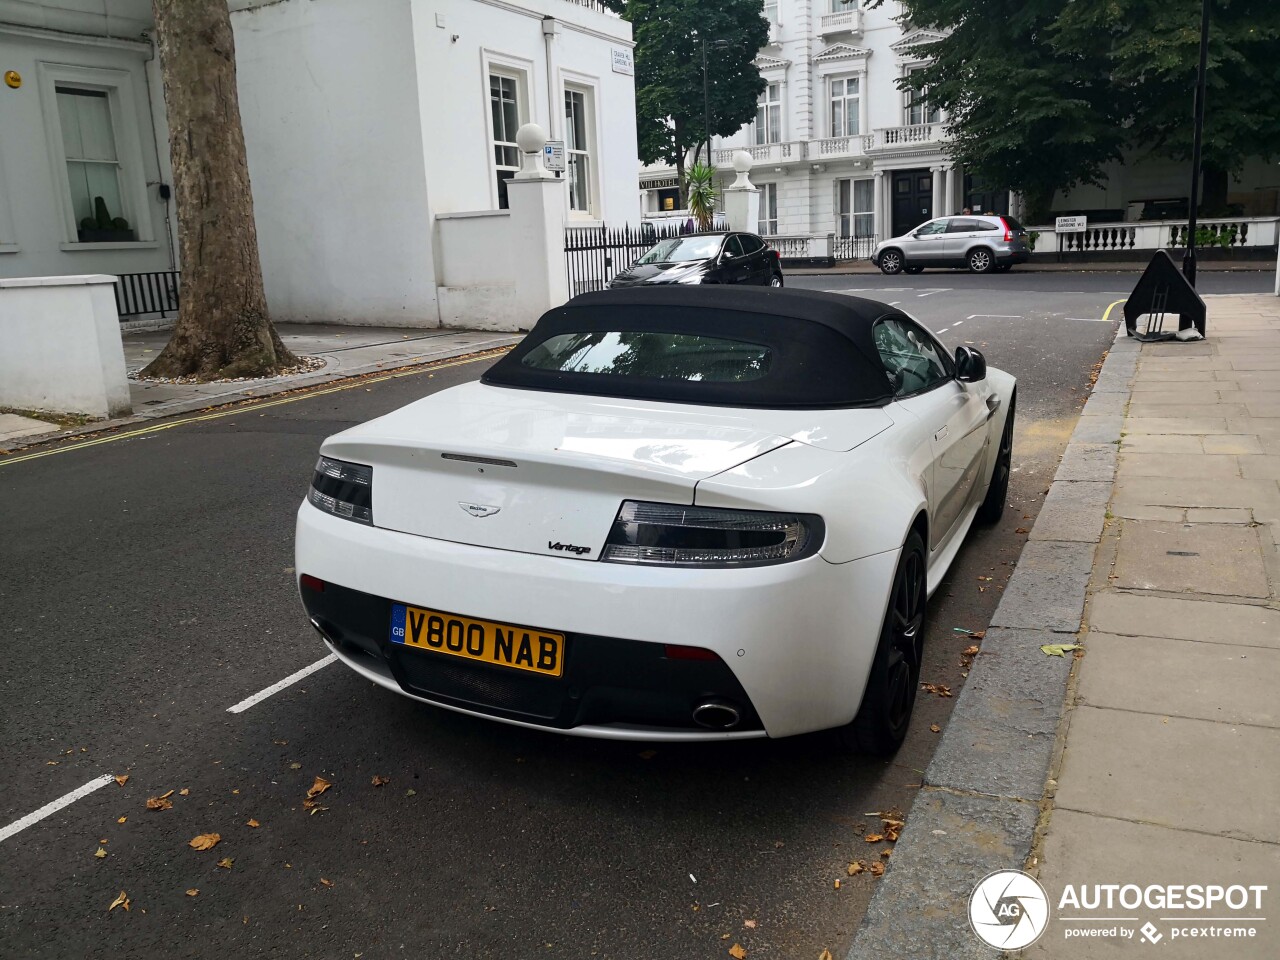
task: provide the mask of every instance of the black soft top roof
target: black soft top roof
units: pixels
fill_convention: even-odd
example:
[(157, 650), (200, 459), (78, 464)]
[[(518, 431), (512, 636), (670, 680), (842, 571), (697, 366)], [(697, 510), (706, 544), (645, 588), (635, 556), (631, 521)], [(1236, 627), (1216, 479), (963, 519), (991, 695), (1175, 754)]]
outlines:
[[(837, 294), (744, 286), (672, 286), (641, 286), (583, 294), (544, 314), (523, 341), (484, 374), (482, 382), (492, 385), (650, 400), (772, 408), (822, 408), (884, 405), (894, 396), (871, 332), (876, 320), (901, 313), (877, 301)], [(522, 364), (523, 358), (544, 341), (561, 334), (615, 331), (693, 334), (765, 345), (775, 354), (766, 376), (743, 382), (703, 382), (536, 369)]]

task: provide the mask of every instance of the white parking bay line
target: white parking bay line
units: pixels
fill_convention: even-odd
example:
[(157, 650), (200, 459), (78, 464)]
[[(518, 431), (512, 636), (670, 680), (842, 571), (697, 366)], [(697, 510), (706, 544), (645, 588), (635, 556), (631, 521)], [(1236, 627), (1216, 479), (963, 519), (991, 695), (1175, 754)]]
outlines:
[(965, 319), (986, 318), (1020, 319), (1023, 318), (1019, 315), (1000, 315), (978, 314), (974, 315), (970, 315)]
[(923, 293), (916, 294), (919, 297), (926, 297), (938, 293), (945, 292), (949, 292), (951, 288), (939, 288), (941, 289), (936, 289)]
[(333, 653), (296, 672), (232, 706), (227, 708), (227, 712), (234, 713), (243, 712), (282, 690), (334, 662), (338, 658)]
[(0, 843), (80, 799), (103, 787), (114, 779), (113, 774), (104, 774), (51, 802), (0, 830)]

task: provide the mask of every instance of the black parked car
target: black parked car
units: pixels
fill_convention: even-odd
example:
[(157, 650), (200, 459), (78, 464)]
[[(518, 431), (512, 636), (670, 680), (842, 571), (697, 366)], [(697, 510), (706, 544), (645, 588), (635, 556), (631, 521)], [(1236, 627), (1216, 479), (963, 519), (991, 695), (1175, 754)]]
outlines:
[(636, 260), (634, 264), (614, 277), (609, 287), (624, 287), (639, 284), (748, 284), (780, 287), (784, 285), (778, 252), (767, 247), (761, 238), (753, 234), (732, 232), (720, 234), (689, 234), (662, 240)]

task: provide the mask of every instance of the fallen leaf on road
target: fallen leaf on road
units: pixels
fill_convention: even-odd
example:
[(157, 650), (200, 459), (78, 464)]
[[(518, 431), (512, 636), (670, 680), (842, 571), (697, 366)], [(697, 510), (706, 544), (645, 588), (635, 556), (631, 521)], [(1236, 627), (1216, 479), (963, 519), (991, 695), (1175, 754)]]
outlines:
[(879, 834), (869, 834), (863, 837), (863, 838), (866, 843), (875, 843), (882, 842), (884, 839), (883, 835)]
[(881, 853), (878, 855), (883, 859), (887, 859), (891, 856), (893, 852), (891, 848), (887, 848), (879, 852)]
[(1026, 534), (1030, 531), (1024, 527), (1019, 527), (1015, 529), (1015, 534)]
[(839, 890), (841, 886), (841, 882), (838, 878), (833, 881), (833, 885), (834, 889)]
[(932, 693), (941, 698), (948, 698), (954, 696), (947, 685), (926, 682), (921, 684), (921, 689), (927, 692)]
[(179, 795), (184, 797), (189, 795), (190, 791), (188, 790), (190, 789), (185, 787), (178, 791)]
[(941, 728), (937, 723), (930, 725), (930, 731), (936, 733), (940, 732)]
[(172, 801), (166, 797), (152, 797), (147, 799), (146, 804), (146, 809), (157, 811), (171, 809), (173, 805)]
[(819, 956), (817, 960), (833, 960), (832, 955), (828, 949), (824, 949)]
[(233, 858), (227, 857), (217, 862), (217, 866), (221, 868), (230, 869), (232, 868), (234, 862)]
[(756, 929), (757, 925), (757, 921), (753, 919), (749, 919), (744, 921), (744, 927), (751, 929)]
[(374, 787), (380, 787), (390, 782), (390, 778), (377, 775), (374, 775), (371, 782)]
[(871, 863), (869, 867), (869, 871), (873, 877), (879, 877), (883, 875), (885, 868), (884, 863), (877, 861)]
[(107, 852), (103, 847), (99, 847), (95, 853), (94, 857), (99, 859), (107, 857)]
[(260, 827), (260, 823), (255, 819), (249, 819), (246, 825), (252, 828), (256, 828)]
[(726, 940), (730, 938), (731, 934), (730, 933), (726, 933), (722, 935), (721, 935), (720, 939), (722, 940)]
[(293, 762), (289, 764), (289, 769), (296, 770), (301, 768), (301, 762)]
[(847, 874), (850, 876), (854, 876), (864, 871), (864, 865), (860, 862), (850, 862), (847, 867)]
[(405, 797), (411, 797), (415, 795), (417, 791), (412, 788), (406, 790)]
[(197, 896), (199, 892), (199, 888), (191, 888), (185, 891), (188, 897), (193, 897)]
[(118, 824), (124, 824), (127, 820), (127, 816), (120, 816), (117, 821)]
[(189, 846), (193, 849), (200, 851), (212, 849), (221, 839), (220, 834), (216, 833), (200, 834), (189, 841)]
[(171, 797), (175, 791), (171, 789), (160, 796), (159, 799), (167, 799)]
[(1041, 651), (1048, 656), (1063, 657), (1069, 651), (1083, 650), (1082, 646), (1078, 644), (1046, 644), (1040, 646)]
[(747, 956), (747, 951), (739, 944), (735, 942), (729, 949), (729, 955), (735, 958), (735, 960), (742, 960)]
[(967, 656), (975, 656), (979, 651), (979, 647), (976, 645), (972, 645), (965, 648), (962, 655)]
[(307, 790), (307, 796), (309, 799), (318, 796), (323, 793), (331, 787), (332, 783), (319, 776), (316, 776), (313, 785)]
[(116, 775), (114, 778), (118, 785), (123, 787), (129, 779), (129, 775), (125, 774), (126, 775)]
[(110, 912), (117, 907), (122, 907), (126, 911), (130, 911), (130, 901), (125, 891), (122, 890), (109, 907), (108, 912)]
[(333, 887), (335, 882), (322, 877), (320, 879), (320, 883), (327, 887)]

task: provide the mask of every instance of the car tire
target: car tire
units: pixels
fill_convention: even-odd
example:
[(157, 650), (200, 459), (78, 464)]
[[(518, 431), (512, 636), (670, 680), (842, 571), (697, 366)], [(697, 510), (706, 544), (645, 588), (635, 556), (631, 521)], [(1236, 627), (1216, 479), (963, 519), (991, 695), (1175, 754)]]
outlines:
[(970, 272), (981, 274), (991, 272), (995, 265), (994, 255), (988, 248), (979, 247), (970, 251), (966, 257), (966, 263)]
[(772, 275), (769, 285), (776, 288), (780, 288), (784, 286), (783, 274), (777, 273)]
[(922, 266), (905, 266), (903, 269), (906, 274), (914, 275), (922, 273), (925, 268)]
[(1007, 501), (1011, 470), (1011, 459), (1016, 408), (1016, 390), (1009, 400), (1009, 408), (986, 495), (978, 511), (978, 522), (989, 525), (997, 523), (1003, 516)]
[(887, 275), (895, 275), (903, 271), (904, 267), (902, 253), (895, 249), (889, 249), (882, 252), (880, 256), (879, 267), (882, 272)]
[(858, 753), (881, 757), (892, 756), (905, 740), (920, 680), (927, 599), (927, 567), (924, 542), (919, 532), (913, 529), (906, 538), (895, 573), (877, 647), (861, 703), (855, 718), (839, 732), (845, 747)]

